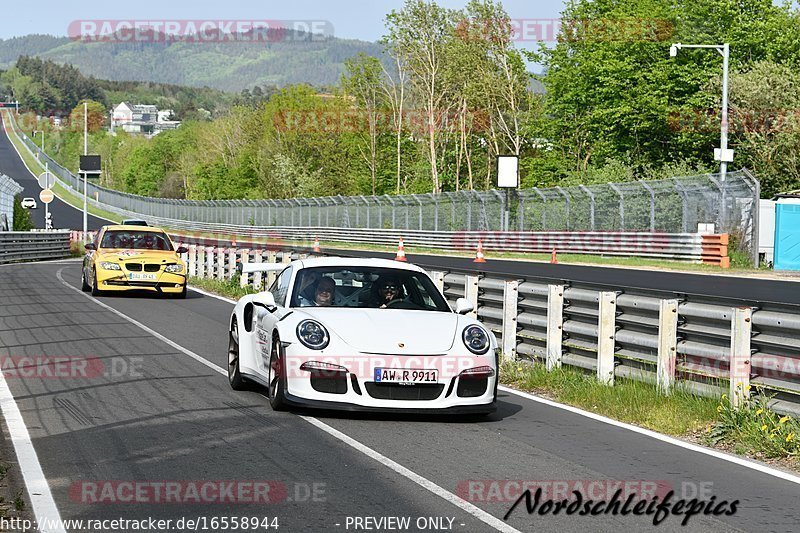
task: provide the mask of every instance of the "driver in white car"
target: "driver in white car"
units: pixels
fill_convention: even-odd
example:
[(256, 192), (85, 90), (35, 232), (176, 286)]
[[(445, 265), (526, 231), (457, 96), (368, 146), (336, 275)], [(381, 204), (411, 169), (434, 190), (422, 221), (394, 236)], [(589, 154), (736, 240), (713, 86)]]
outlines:
[(373, 301), (373, 307), (386, 308), (389, 303), (395, 300), (401, 300), (404, 298), (402, 285), (396, 278), (379, 278), (374, 284), (377, 288), (376, 295)]

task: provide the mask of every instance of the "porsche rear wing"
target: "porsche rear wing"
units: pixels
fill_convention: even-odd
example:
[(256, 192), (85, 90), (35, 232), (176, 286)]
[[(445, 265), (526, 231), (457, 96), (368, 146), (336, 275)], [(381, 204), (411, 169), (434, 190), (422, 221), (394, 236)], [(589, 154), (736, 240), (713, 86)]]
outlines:
[(239, 263), (241, 273), (268, 272), (279, 272), (286, 268), (288, 265), (284, 263), (254, 263)]

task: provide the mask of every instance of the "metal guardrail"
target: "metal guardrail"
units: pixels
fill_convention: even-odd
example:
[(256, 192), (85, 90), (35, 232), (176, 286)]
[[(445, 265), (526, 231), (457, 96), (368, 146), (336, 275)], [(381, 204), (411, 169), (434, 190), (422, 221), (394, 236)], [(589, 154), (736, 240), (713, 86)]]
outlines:
[[(675, 234), (693, 232), (699, 223), (715, 223), (715, 232), (735, 235), (739, 250), (751, 253), (757, 266), (758, 202), (761, 184), (746, 170), (728, 173), (725, 180), (714, 174), (648, 181), (636, 181), (585, 186), (521, 189), (508, 196), (497, 190), (448, 192), (437, 195), (430, 194), (245, 200), (213, 200), (201, 201), (144, 197), (108, 189), (89, 182), (87, 187), (90, 198), (100, 198), (95, 204), (105, 210), (130, 216), (196, 223), (207, 223), (243, 227), (318, 227), (375, 230), (385, 229), (426, 232), (477, 232), (481, 231), (548, 232), (640, 232)], [(29, 150), (50, 163), (50, 168), (66, 185), (82, 194), (83, 186), (80, 179), (47, 155), (17, 127), (12, 114), (12, 125)], [(507, 209), (511, 215), (507, 222), (504, 214)]]
[[(749, 396), (751, 387), (760, 387), (773, 396), (773, 408), (781, 413), (800, 414), (800, 306), (752, 303), (641, 289), (616, 290), (610, 287), (571, 282), (560, 285), (537, 279), (513, 279), (456, 272), (430, 272), (450, 304), (464, 296), (475, 304), (474, 314), (498, 335), (505, 357), (532, 361), (554, 366), (567, 365), (593, 373), (611, 384), (616, 377), (655, 383), (667, 390), (681, 385), (699, 394), (715, 397), (726, 391), (733, 400)], [(236, 264), (243, 262), (286, 262), (306, 255), (306, 250), (274, 249), (275, 243), (263, 249), (246, 249), (190, 244), (194, 239), (186, 236), (182, 242), (189, 245), (189, 252), (184, 256), (192, 276), (229, 280), (237, 271)], [(262, 290), (273, 282), (275, 273), (241, 275), (240, 284)]]
[(0, 232), (0, 263), (7, 263), (21, 261), (31, 261), (62, 258), (71, 256), (70, 245), (70, 232), (65, 230), (53, 231), (11, 232)]
[(161, 218), (129, 212), (119, 212), (122, 216), (143, 218), (150, 224), (168, 229), (180, 235), (201, 237), (203, 233), (214, 238), (235, 240), (244, 238), (279, 241), (309, 242), (318, 237), (323, 241), (395, 246), (401, 237), (406, 245), (445, 250), (474, 252), (480, 239), (485, 250), (526, 253), (550, 253), (553, 249), (560, 253), (588, 254), (668, 259), (710, 263), (725, 267), (729, 266), (727, 236), (695, 234), (691, 233), (675, 234), (640, 232), (492, 232), (462, 231), (458, 232), (322, 227), (264, 227), (195, 222)]

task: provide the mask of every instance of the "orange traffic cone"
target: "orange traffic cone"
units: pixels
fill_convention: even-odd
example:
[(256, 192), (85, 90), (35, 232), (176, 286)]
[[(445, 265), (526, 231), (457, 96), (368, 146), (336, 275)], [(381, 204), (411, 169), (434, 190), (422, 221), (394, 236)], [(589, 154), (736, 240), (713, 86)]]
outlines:
[(400, 237), (398, 245), (398, 248), (395, 260), (405, 262), (407, 261), (406, 256), (404, 249), (403, 237)]
[(552, 264), (556, 264), (558, 263), (557, 258), (557, 254), (555, 246), (552, 250), (550, 263)]
[(320, 253), (320, 244), (319, 240), (315, 235), (315, 239), (313, 243), (312, 250), (315, 253)]
[(479, 240), (478, 243), (476, 253), (476, 258), (472, 261), (478, 263), (482, 263), (486, 262), (486, 260), (483, 251), (482, 240)]

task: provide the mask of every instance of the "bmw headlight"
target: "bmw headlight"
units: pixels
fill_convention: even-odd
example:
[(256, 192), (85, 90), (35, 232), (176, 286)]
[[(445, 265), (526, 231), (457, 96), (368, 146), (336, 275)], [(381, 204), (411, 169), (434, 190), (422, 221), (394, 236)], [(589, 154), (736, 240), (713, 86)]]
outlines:
[(119, 264), (111, 262), (101, 262), (100, 264), (101, 268), (105, 269), (106, 270), (117, 270), (117, 271), (121, 270), (121, 268)]
[(183, 265), (181, 264), (172, 264), (166, 266), (165, 271), (167, 273), (181, 273), (183, 270)]
[(319, 323), (313, 320), (308, 319), (300, 322), (297, 327), (297, 336), (301, 343), (307, 347), (316, 350), (324, 349), (328, 344), (330, 339), (327, 330)]
[(473, 353), (479, 355), (485, 354), (489, 350), (490, 344), (489, 337), (482, 327), (471, 325), (464, 329), (462, 336), (465, 346)]

